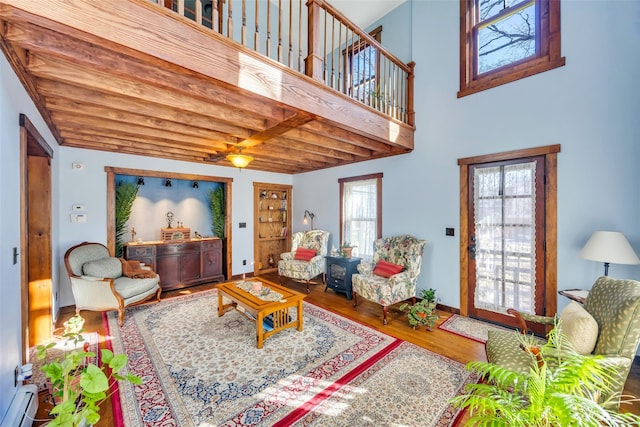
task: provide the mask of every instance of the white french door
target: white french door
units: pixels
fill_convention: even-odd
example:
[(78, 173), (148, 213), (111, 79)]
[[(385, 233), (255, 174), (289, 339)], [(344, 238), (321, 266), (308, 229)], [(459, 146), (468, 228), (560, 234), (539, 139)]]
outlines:
[(545, 209), (544, 198), (544, 156), (523, 159), (471, 165), (469, 169), (469, 265), (469, 316), (512, 325), (513, 317), (505, 313), (510, 308), (529, 313), (543, 313), (545, 293), (544, 270)]

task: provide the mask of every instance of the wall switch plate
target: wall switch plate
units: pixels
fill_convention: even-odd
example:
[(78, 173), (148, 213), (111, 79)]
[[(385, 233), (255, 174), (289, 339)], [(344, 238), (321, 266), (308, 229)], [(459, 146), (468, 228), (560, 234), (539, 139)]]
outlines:
[(84, 164), (77, 162), (73, 162), (72, 165), (72, 169), (75, 170), (83, 170), (84, 168)]
[(74, 223), (87, 222), (87, 215), (85, 214), (71, 214), (70, 217), (71, 222)]
[(246, 222), (240, 222), (239, 224), (239, 228), (246, 228)]
[(243, 259), (242, 265), (246, 265), (246, 259)]
[(79, 211), (83, 211), (84, 209), (84, 205), (82, 204), (74, 204), (72, 207), (72, 211), (76, 212)]
[(446, 228), (445, 231), (445, 235), (448, 236), (452, 236), (456, 235), (454, 233), (454, 228)]

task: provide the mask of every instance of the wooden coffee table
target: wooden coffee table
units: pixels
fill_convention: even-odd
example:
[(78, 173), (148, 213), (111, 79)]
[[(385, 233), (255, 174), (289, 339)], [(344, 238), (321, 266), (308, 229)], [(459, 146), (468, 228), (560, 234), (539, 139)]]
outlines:
[[(262, 348), (264, 340), (280, 331), (288, 328), (297, 327), (298, 331), (303, 331), (303, 300), (306, 295), (267, 281), (257, 280), (222, 283), (216, 287), (218, 292), (218, 317), (222, 316), (229, 308), (235, 308), (251, 320), (255, 319), (256, 325), (257, 348)], [(277, 301), (266, 300), (248, 291), (241, 289), (238, 285), (249, 283), (253, 284), (257, 282), (262, 283), (262, 288), (282, 295)], [(289, 314), (289, 308), (297, 308), (297, 317), (293, 320)], [(223, 296), (232, 301), (227, 304), (223, 304)], [(255, 293), (259, 293), (254, 289), (250, 289)]]

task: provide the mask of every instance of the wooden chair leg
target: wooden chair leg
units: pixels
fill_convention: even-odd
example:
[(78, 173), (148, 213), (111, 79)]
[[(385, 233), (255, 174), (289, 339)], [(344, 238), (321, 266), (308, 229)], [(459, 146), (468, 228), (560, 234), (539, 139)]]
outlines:
[(120, 308), (119, 310), (118, 308), (118, 316), (119, 326), (121, 327), (123, 326), (125, 309), (124, 308)]
[(387, 325), (387, 320), (388, 306), (383, 306), (383, 325)]
[(355, 307), (357, 306), (357, 294), (354, 290), (352, 293), (352, 306)]

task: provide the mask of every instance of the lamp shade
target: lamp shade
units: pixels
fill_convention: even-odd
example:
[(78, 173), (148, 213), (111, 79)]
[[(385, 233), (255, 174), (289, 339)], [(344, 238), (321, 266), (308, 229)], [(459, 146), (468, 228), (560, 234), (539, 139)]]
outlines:
[(595, 261), (618, 264), (640, 264), (640, 260), (626, 238), (621, 232), (603, 231), (595, 231), (578, 255), (582, 258)]
[(230, 161), (233, 165), (234, 166), (238, 168), (243, 168), (247, 166), (250, 162), (254, 160), (252, 156), (240, 154), (230, 154), (226, 156), (226, 159)]

